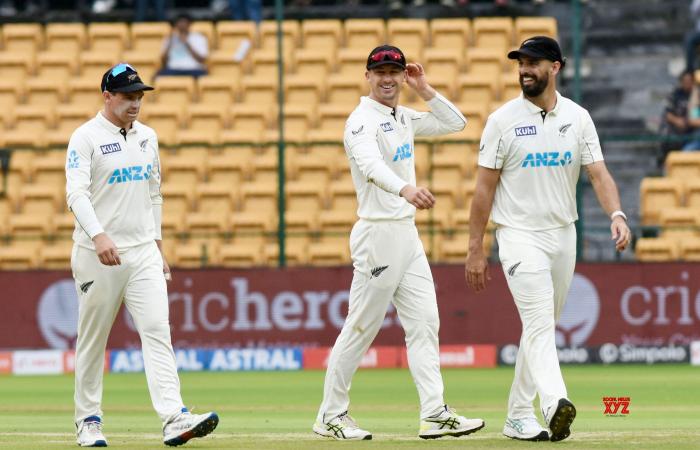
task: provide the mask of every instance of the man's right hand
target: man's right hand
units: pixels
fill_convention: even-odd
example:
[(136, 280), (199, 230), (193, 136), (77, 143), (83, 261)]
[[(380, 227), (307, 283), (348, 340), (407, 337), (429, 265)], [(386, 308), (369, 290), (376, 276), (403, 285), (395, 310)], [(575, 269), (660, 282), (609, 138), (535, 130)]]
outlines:
[(405, 198), (407, 201), (418, 209), (423, 210), (432, 208), (435, 204), (435, 198), (431, 192), (427, 188), (421, 187), (415, 187), (410, 185), (406, 185), (400, 191), (399, 195)]
[(468, 286), (478, 292), (485, 289), (487, 281), (491, 279), (489, 269), (488, 262), (483, 250), (477, 249), (478, 250), (468, 252), (465, 264), (465, 276)]
[(121, 263), (117, 248), (111, 239), (104, 232), (96, 235), (92, 239), (94, 243), (96, 253), (101, 263), (110, 266), (122, 264)]

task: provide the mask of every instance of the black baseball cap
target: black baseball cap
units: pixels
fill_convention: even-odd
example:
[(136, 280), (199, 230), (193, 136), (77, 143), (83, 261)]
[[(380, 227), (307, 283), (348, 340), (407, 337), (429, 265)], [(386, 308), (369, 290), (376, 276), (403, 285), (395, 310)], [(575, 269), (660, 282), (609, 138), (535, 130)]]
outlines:
[(153, 90), (154, 88), (143, 83), (135, 69), (127, 63), (121, 63), (112, 67), (103, 75), (101, 85), (101, 91), (118, 92), (132, 92)]
[(562, 68), (566, 65), (566, 60), (562, 55), (561, 49), (557, 41), (547, 36), (534, 36), (523, 41), (519, 49), (508, 52), (508, 59), (519, 59), (520, 55), (541, 59), (546, 59), (552, 61), (557, 61), (561, 63)]
[(402, 51), (398, 47), (387, 45), (381, 45), (372, 50), (368, 56), (366, 68), (370, 70), (382, 65), (387, 64), (395, 65), (405, 70), (406, 66), (406, 59)]

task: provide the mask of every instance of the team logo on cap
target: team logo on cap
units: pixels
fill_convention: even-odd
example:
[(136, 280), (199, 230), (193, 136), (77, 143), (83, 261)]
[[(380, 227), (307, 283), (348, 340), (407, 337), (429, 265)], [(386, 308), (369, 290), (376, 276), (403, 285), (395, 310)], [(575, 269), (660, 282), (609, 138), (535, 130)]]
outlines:
[(137, 78), (137, 74), (135, 73), (133, 74), (128, 75), (128, 79), (129, 81), (133, 81)]

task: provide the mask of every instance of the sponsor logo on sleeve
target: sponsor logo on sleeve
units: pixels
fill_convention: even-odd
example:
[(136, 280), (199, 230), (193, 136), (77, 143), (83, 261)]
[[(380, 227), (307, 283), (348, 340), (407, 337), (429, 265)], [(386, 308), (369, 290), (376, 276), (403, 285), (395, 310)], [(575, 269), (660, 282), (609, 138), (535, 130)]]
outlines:
[(75, 169), (79, 168), (79, 158), (76, 150), (71, 150), (69, 151), (68, 160), (68, 169)]
[(525, 127), (521, 127), (515, 128), (515, 136), (517, 137), (535, 135), (537, 134), (536, 127), (537, 126), (523, 126)]
[(119, 152), (121, 151), (121, 148), (119, 143), (110, 143), (112, 144), (101, 145), (100, 147), (100, 151), (101, 151), (103, 155)]
[(358, 135), (362, 133), (364, 128), (364, 125), (362, 125), (356, 130), (351, 130), (352, 135), (354, 136)]

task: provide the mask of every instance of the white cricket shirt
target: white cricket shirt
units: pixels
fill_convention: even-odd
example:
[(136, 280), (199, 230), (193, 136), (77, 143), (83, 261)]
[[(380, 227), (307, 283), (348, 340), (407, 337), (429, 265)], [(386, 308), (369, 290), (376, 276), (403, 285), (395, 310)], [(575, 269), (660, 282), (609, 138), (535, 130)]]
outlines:
[(349, 159), (352, 177), (358, 200), (358, 216), (363, 219), (376, 220), (414, 218), (416, 208), (399, 195), (400, 190), (408, 184), (416, 185), (414, 150), (414, 137), (446, 134), (462, 130), (466, 124), (466, 120), (456, 107), (438, 93), (434, 98), (427, 102), (431, 112), (418, 112), (400, 105), (393, 109), (367, 97), (361, 97), (360, 103), (349, 117), (345, 125), (344, 140), (345, 151)]
[[(206, 69), (206, 65), (201, 63), (195, 59), (179, 36), (170, 35), (166, 37), (162, 45), (162, 50), (166, 49), (171, 41), (168, 57), (167, 69), (180, 70), (202, 70)], [(190, 32), (187, 37), (187, 42), (192, 49), (201, 56), (205, 58), (208, 56), (208, 42), (205, 36), (196, 32)]]
[(521, 95), (505, 104), (490, 115), (482, 135), (478, 164), (486, 168), (501, 169), (500, 180), (497, 186), (492, 212), (492, 220), (497, 224), (525, 230), (546, 230), (565, 226), (577, 220), (576, 199), (576, 188), (581, 166), (603, 160), (599, 138), (589, 113), (583, 108), (557, 92), (557, 102), (555, 108), (545, 115), (543, 110), (526, 99)]
[[(86, 196), (92, 205), (100, 225), (119, 249), (136, 246), (152, 241), (156, 238), (153, 210), (153, 205), (163, 204), (160, 192), (160, 170), (157, 135), (154, 130), (134, 120), (130, 130), (123, 135), (120, 128), (109, 121), (99, 112), (95, 117), (79, 127), (72, 135), (68, 146), (66, 168), (68, 208), (81, 196)], [(76, 227), (72, 237), (79, 246), (94, 249), (94, 243), (76, 219)]]

